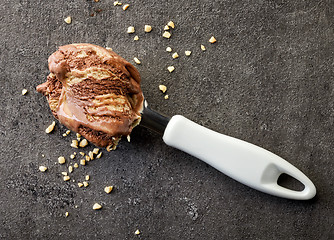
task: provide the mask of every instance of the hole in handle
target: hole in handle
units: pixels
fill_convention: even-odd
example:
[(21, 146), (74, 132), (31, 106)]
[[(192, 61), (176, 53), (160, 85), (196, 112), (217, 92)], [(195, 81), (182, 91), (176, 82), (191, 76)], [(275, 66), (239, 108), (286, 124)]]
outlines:
[(280, 174), (280, 175), (277, 180), (277, 184), (282, 187), (296, 191), (303, 191), (305, 187), (304, 184), (295, 178), (285, 173)]

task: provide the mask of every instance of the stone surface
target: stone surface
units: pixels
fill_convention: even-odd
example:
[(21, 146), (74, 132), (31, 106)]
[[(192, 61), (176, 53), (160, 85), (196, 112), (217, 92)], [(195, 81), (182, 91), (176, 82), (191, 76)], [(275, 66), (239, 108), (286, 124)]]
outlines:
[[(0, 4), (0, 87), (1, 91), (0, 100), (0, 239), (320, 239), (333, 239), (334, 154), (333, 125), (334, 120), (333, 59), (334, 3), (330, 1), (224, 1), (219, 0), (175, 1), (133, 0), (126, 11), (114, 6), (112, 0), (101, 0), (97, 3), (92, 0), (55, 1), (33, 0), (2, 0)], [(68, 165), (79, 160), (72, 160), (63, 165), (56, 164), (58, 156), (69, 157), (74, 150), (69, 144), (76, 135), (61, 136), (67, 130), (58, 123), (51, 135), (44, 132), (53, 119), (45, 99), (34, 90), (36, 86), (44, 81), (48, 73), (47, 58), (59, 46), (73, 42), (87, 42), (109, 47), (128, 60), (138, 57), (142, 64), (138, 67), (143, 79), (142, 88), (151, 107), (170, 116), (181, 113), (188, 118), (214, 130), (255, 143), (285, 158), (308, 175), (317, 186), (318, 194), (312, 201), (293, 201), (270, 196), (242, 185), (195, 158), (164, 145), (160, 136), (140, 127), (136, 128), (131, 136), (131, 143), (122, 140), (117, 150), (109, 153), (104, 150), (102, 158), (75, 169), (69, 182), (64, 182), (61, 173), (67, 170)], [(162, 38), (163, 28), (170, 19), (176, 24), (170, 39)], [(82, 181), (88, 173), (91, 177), (88, 188), (79, 188), (76, 183)], [(169, 98), (165, 100), (158, 88), (160, 84), (167, 85)], [(180, 54), (177, 60), (164, 50), (169, 46)], [(116, 186), (110, 194), (104, 193), (104, 186)], [(127, 34), (127, 26), (135, 26), (136, 34)], [(95, 201), (104, 207), (97, 211), (92, 209)], [(144, 33), (145, 23), (152, 26), (152, 32)], [(72, 24), (66, 24), (63, 20), (68, 16), (72, 16)], [(218, 41), (214, 44), (207, 42), (213, 34)], [(170, 74), (166, 68), (172, 64), (176, 70)], [(45, 173), (38, 170), (41, 165), (49, 167)], [(184, 50), (192, 50), (191, 57), (184, 56)], [(83, 150), (87, 153), (94, 148), (90, 145)], [(22, 97), (21, 92), (25, 87), (29, 92)], [(135, 35), (139, 35), (139, 41), (132, 41)], [(206, 45), (205, 53), (200, 48), (201, 44)], [(141, 234), (134, 234), (138, 228)]]

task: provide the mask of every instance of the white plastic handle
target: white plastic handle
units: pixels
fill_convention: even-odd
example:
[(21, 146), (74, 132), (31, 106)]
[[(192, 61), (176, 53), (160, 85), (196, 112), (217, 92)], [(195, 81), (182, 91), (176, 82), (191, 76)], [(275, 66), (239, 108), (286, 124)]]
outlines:
[[(202, 160), (232, 178), (250, 187), (269, 194), (290, 199), (301, 200), (307, 200), (313, 198), (316, 193), (316, 189), (313, 183), (298, 169), (280, 157), (262, 148), (244, 141), (212, 131), (195, 123), (180, 115), (175, 115), (170, 120), (164, 132), (163, 139), (166, 144), (181, 150)], [(287, 174), (301, 182), (306, 187), (301, 191), (297, 191), (285, 188), (277, 184), (278, 177), (283, 173)]]

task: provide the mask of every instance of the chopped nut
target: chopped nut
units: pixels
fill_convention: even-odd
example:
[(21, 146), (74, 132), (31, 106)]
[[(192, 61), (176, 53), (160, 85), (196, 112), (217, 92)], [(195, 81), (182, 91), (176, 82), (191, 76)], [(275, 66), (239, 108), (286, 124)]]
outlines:
[(80, 162), (81, 165), (86, 165), (86, 160), (85, 159), (81, 159)]
[(130, 5), (129, 4), (125, 4), (123, 7), (123, 9), (124, 11), (128, 9)]
[(100, 152), (96, 157), (97, 159), (101, 158), (102, 154), (102, 152)]
[(171, 33), (167, 31), (166, 30), (163, 34), (163, 37), (168, 38), (172, 37), (171, 36)]
[(76, 140), (72, 140), (71, 147), (76, 148), (78, 148), (78, 141)]
[(86, 175), (85, 178), (86, 181), (89, 181), (90, 180), (90, 176), (88, 175)]
[(141, 64), (140, 60), (136, 57), (134, 57), (134, 60), (136, 64)]
[(135, 232), (136, 235), (139, 235), (140, 233), (141, 232), (137, 229)]
[(70, 134), (70, 132), (72, 131), (68, 130), (67, 129), (66, 134)]
[(72, 154), (76, 156), (77, 153), (75, 152)]
[(22, 95), (24, 95), (29, 91), (27, 89), (23, 89), (22, 91)]
[(104, 189), (105, 192), (109, 194), (113, 189), (113, 186), (106, 186)]
[(69, 181), (70, 179), (70, 177), (68, 176), (64, 176), (63, 179), (65, 181)]
[(68, 169), (69, 173), (72, 173), (73, 171), (73, 166), (69, 166)]
[(89, 185), (88, 182), (84, 181), (83, 183), (84, 187), (87, 187)]
[(99, 150), (99, 148), (94, 148), (93, 151), (94, 154), (98, 154)]
[(88, 141), (85, 139), (84, 139), (81, 141), (80, 142), (79, 146), (83, 148), (84, 147), (88, 145)]
[(164, 98), (165, 99), (167, 100), (169, 97), (168, 95), (165, 95)]
[(164, 94), (166, 92), (167, 88), (165, 85), (159, 85), (159, 90), (163, 92)]
[(119, 5), (119, 6), (123, 4), (120, 2), (118, 2), (117, 5)]
[(85, 156), (85, 153), (83, 152), (79, 152), (80, 155)]
[(169, 72), (173, 72), (175, 69), (175, 67), (174, 66), (170, 66), (167, 68)]
[(216, 41), (215, 37), (212, 36), (209, 40), (210, 43), (215, 43)]
[(53, 121), (51, 125), (49, 125), (45, 131), (47, 133), (51, 133), (54, 129), (55, 125), (55, 121)]
[(76, 163), (75, 162), (73, 166), (75, 167), (73, 168), (78, 168), (80, 166)]
[(71, 24), (72, 19), (71, 18), (70, 16), (66, 17), (64, 20), (67, 24)]
[(65, 137), (68, 135), (65, 133), (63, 133), (62, 136)]
[(67, 212), (65, 212), (65, 217), (68, 217), (69, 215), (69, 213)]
[(130, 135), (127, 135), (127, 141), (130, 142)]
[(80, 189), (83, 185), (84, 184), (79, 182), (78, 185), (78, 186)]
[(63, 156), (59, 156), (61, 157), (58, 157), (58, 162), (59, 164), (63, 164), (67, 161), (66, 160)]
[(89, 151), (88, 157), (89, 155), (91, 161), (92, 160), (94, 159), (94, 155), (92, 151)]
[(102, 206), (100, 204), (96, 203), (93, 205), (93, 209), (96, 210), (98, 210), (102, 208)]
[(201, 50), (203, 51), (207, 50), (206, 49), (204, 45), (201, 45)]
[(106, 47), (107, 50), (112, 51), (112, 48), (108, 47)]
[(40, 166), (39, 169), (41, 172), (45, 172), (48, 168), (44, 166)]
[(178, 53), (176, 52), (172, 54), (172, 58), (176, 59), (177, 58), (179, 57)]
[(80, 138), (81, 136), (81, 134), (77, 133), (76, 132), (76, 137)]
[(169, 26), (167, 25), (166, 24), (164, 28), (165, 32), (167, 30), (169, 30)]
[(114, 1), (113, 5), (116, 6), (119, 4), (119, 1)]
[(68, 175), (67, 172), (62, 172), (60, 173), (64, 176), (67, 176)]
[(72, 153), (70, 156), (71, 159), (74, 159), (75, 157), (74, 153), (73, 155)]
[(152, 31), (152, 27), (149, 25), (145, 25), (144, 30), (146, 31), (144, 32), (148, 32), (147, 33)]
[(43, 154), (40, 156), (45, 157), (45, 155)]
[(168, 26), (174, 29), (175, 27), (175, 25), (173, 21), (169, 21), (167, 24)]
[(140, 38), (136, 35), (134, 38), (134, 41), (138, 41), (139, 39)]
[(135, 28), (133, 26), (129, 26), (127, 32), (128, 33), (130, 34), (135, 32)]
[(171, 47), (167, 47), (166, 50), (167, 52), (171, 52), (172, 50), (172, 48)]
[(190, 56), (192, 52), (188, 50), (184, 52), (186, 53), (185, 54), (186, 56)]
[(91, 159), (87, 154), (85, 157), (86, 161), (90, 161)]

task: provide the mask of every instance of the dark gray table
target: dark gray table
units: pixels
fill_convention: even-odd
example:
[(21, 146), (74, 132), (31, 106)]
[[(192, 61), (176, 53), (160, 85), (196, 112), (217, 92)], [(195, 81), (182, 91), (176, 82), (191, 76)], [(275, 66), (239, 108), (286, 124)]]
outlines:
[[(334, 3), (330, 1), (165, 1), (143, 0), (129, 1), (130, 7), (124, 12), (121, 7), (114, 7), (112, 0), (101, 0), (97, 4), (92, 0), (55, 1), (35, 0), (2, 0), (0, 4), (0, 90), (0, 142), (1, 146), (0, 169), (0, 239), (333, 239), (334, 179), (333, 138), (334, 104), (333, 75)], [(313, 200), (304, 202), (283, 199), (264, 194), (240, 184), (193, 157), (164, 145), (159, 136), (141, 127), (136, 128), (131, 136), (131, 144), (123, 139), (116, 151), (108, 153), (104, 150), (104, 157), (76, 170), (71, 175), (78, 183), (87, 173), (92, 177), (86, 189), (78, 188), (75, 182), (63, 182), (61, 172), (67, 168), (54, 163), (61, 154), (67, 157), (74, 151), (69, 145), (74, 136), (62, 137), (66, 129), (57, 123), (55, 131), (48, 135), (43, 131), (54, 120), (43, 96), (35, 92), (35, 86), (44, 81), (48, 73), (47, 58), (59, 46), (73, 42), (87, 42), (110, 47), (132, 63), (136, 56), (143, 62), (138, 68), (142, 76), (142, 86), (145, 96), (153, 108), (168, 115), (181, 114), (209, 128), (259, 145), (283, 157), (307, 174), (317, 186), (318, 194)], [(171, 19), (177, 24), (170, 39), (161, 38), (162, 28)], [(168, 86), (169, 99), (165, 100), (158, 88), (159, 83)], [(141, 40), (136, 42), (126, 31), (132, 24)], [(180, 58), (175, 60), (164, 50), (168, 45), (179, 53)], [(114, 184), (115, 189), (110, 195), (104, 194), (103, 187)], [(99, 212), (91, 209), (96, 201), (104, 206)], [(143, 33), (145, 23), (153, 26), (152, 33)], [(41, 165), (49, 166), (49, 170), (43, 174), (37, 169)], [(171, 74), (165, 68), (172, 64), (177, 69)], [(218, 41), (209, 45), (208, 40), (213, 34)], [(184, 51), (189, 49), (193, 52), (189, 58), (184, 55)], [(20, 94), (24, 87), (30, 91), (24, 97)], [(63, 19), (72, 16), (72, 22), (69, 26)], [(206, 53), (200, 50), (201, 43), (207, 47)], [(134, 233), (136, 228), (142, 232), (138, 237)], [(64, 212), (70, 212), (66, 219)], [(93, 145), (83, 150), (91, 150)]]

